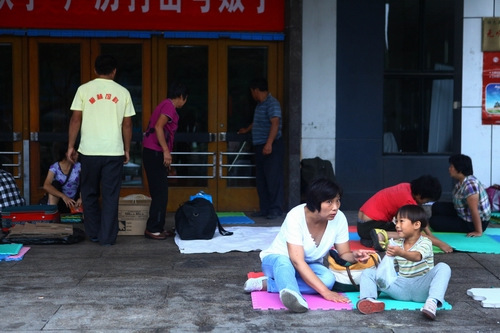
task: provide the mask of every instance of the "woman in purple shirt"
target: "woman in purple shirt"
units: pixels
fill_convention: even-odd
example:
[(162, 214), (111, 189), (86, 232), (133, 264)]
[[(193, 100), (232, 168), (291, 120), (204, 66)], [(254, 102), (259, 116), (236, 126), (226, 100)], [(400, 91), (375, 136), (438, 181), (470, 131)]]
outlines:
[(158, 105), (151, 116), (148, 126), (143, 138), (143, 162), (149, 186), (150, 195), (152, 199), (149, 212), (149, 216), (146, 227), (145, 234), (146, 238), (161, 240), (166, 239), (171, 233), (164, 230), (166, 210), (168, 199), (168, 174), (172, 160), (171, 152), (173, 148), (174, 138), (178, 125), (179, 116), (176, 110), (183, 107), (187, 100), (188, 94), (188, 89), (181, 83), (174, 82), (170, 85), (167, 98)]

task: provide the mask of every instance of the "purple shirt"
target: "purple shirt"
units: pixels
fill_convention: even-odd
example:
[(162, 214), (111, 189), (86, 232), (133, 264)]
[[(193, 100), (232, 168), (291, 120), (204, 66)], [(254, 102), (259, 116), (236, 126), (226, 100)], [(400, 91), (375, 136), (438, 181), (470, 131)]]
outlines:
[(165, 137), (169, 151), (173, 150), (174, 137), (178, 127), (178, 123), (179, 117), (175, 108), (171, 100), (169, 99), (165, 99), (156, 107), (150, 119), (147, 130), (144, 132), (143, 139), (143, 147), (151, 149), (157, 151), (162, 151), (162, 148), (159, 143), (155, 131), (155, 126), (161, 114), (162, 114), (168, 117), (168, 121), (163, 128)]

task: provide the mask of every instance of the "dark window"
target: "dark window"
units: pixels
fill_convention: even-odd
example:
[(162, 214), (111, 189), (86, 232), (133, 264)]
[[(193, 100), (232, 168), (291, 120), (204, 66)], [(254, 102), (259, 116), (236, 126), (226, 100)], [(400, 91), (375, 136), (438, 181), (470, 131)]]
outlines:
[(386, 21), (384, 81), (384, 153), (405, 153), (418, 154), (451, 152), (453, 148), (453, 98), (455, 71), (459, 64), (455, 64), (455, 0), (386, 0)]

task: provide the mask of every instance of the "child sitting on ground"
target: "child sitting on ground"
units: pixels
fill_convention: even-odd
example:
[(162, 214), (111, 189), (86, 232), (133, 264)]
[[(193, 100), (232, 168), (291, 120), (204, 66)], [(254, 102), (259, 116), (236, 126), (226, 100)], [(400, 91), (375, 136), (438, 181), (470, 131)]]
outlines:
[(364, 314), (369, 314), (382, 311), (386, 308), (384, 303), (376, 300), (379, 291), (382, 291), (394, 299), (406, 301), (426, 302), (421, 310), (425, 316), (431, 320), (435, 319), (437, 306), (442, 306), (451, 274), (451, 268), (445, 263), (434, 264), (432, 241), (426, 237), (422, 236), (422, 231), (428, 224), (426, 213), (422, 207), (415, 205), (407, 205), (400, 208), (397, 215), (396, 230), (401, 239), (395, 241), (398, 245), (387, 247), (386, 255), (394, 257), (395, 266), (399, 268), (398, 278), (390, 285), (380, 288), (387, 283), (377, 283), (376, 268), (366, 269), (362, 274), (360, 282), (360, 299), (357, 304), (358, 310)]

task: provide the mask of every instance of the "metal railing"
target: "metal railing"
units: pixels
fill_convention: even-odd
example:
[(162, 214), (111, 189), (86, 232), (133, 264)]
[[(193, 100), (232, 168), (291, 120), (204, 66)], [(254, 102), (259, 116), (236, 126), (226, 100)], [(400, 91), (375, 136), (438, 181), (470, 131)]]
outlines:
[(212, 173), (210, 176), (208, 173), (205, 175), (169, 175), (168, 178), (183, 179), (214, 179), (216, 176), (216, 156), (215, 152), (172, 152), (171, 154), (174, 156), (207, 156), (207, 161), (209, 156), (212, 156), (212, 163), (174, 163), (170, 165), (173, 167), (203, 167), (212, 168)]
[[(2, 163), (1, 167), (11, 167), (14, 171), (16, 167), (17, 169), (17, 173), (15, 172), (12, 174), (15, 179), (21, 179), (22, 173), (21, 152), (0, 152), (0, 156), (13, 156), (13, 157), (17, 156), (17, 163)], [(16, 158), (12, 158), (13, 161)]]
[[(229, 175), (230, 171), (234, 168), (247, 168), (254, 169), (256, 165), (247, 163), (237, 163), (241, 156), (253, 156), (254, 153), (245, 152), (241, 152), (241, 148), (239, 152), (220, 152), (219, 157), (219, 179), (255, 179), (255, 176), (235, 175)], [(232, 163), (228, 164), (223, 163), (223, 156), (235, 156)], [(228, 169), (226, 175), (224, 175), (224, 169)], [(249, 174), (255, 174), (250, 170)]]

